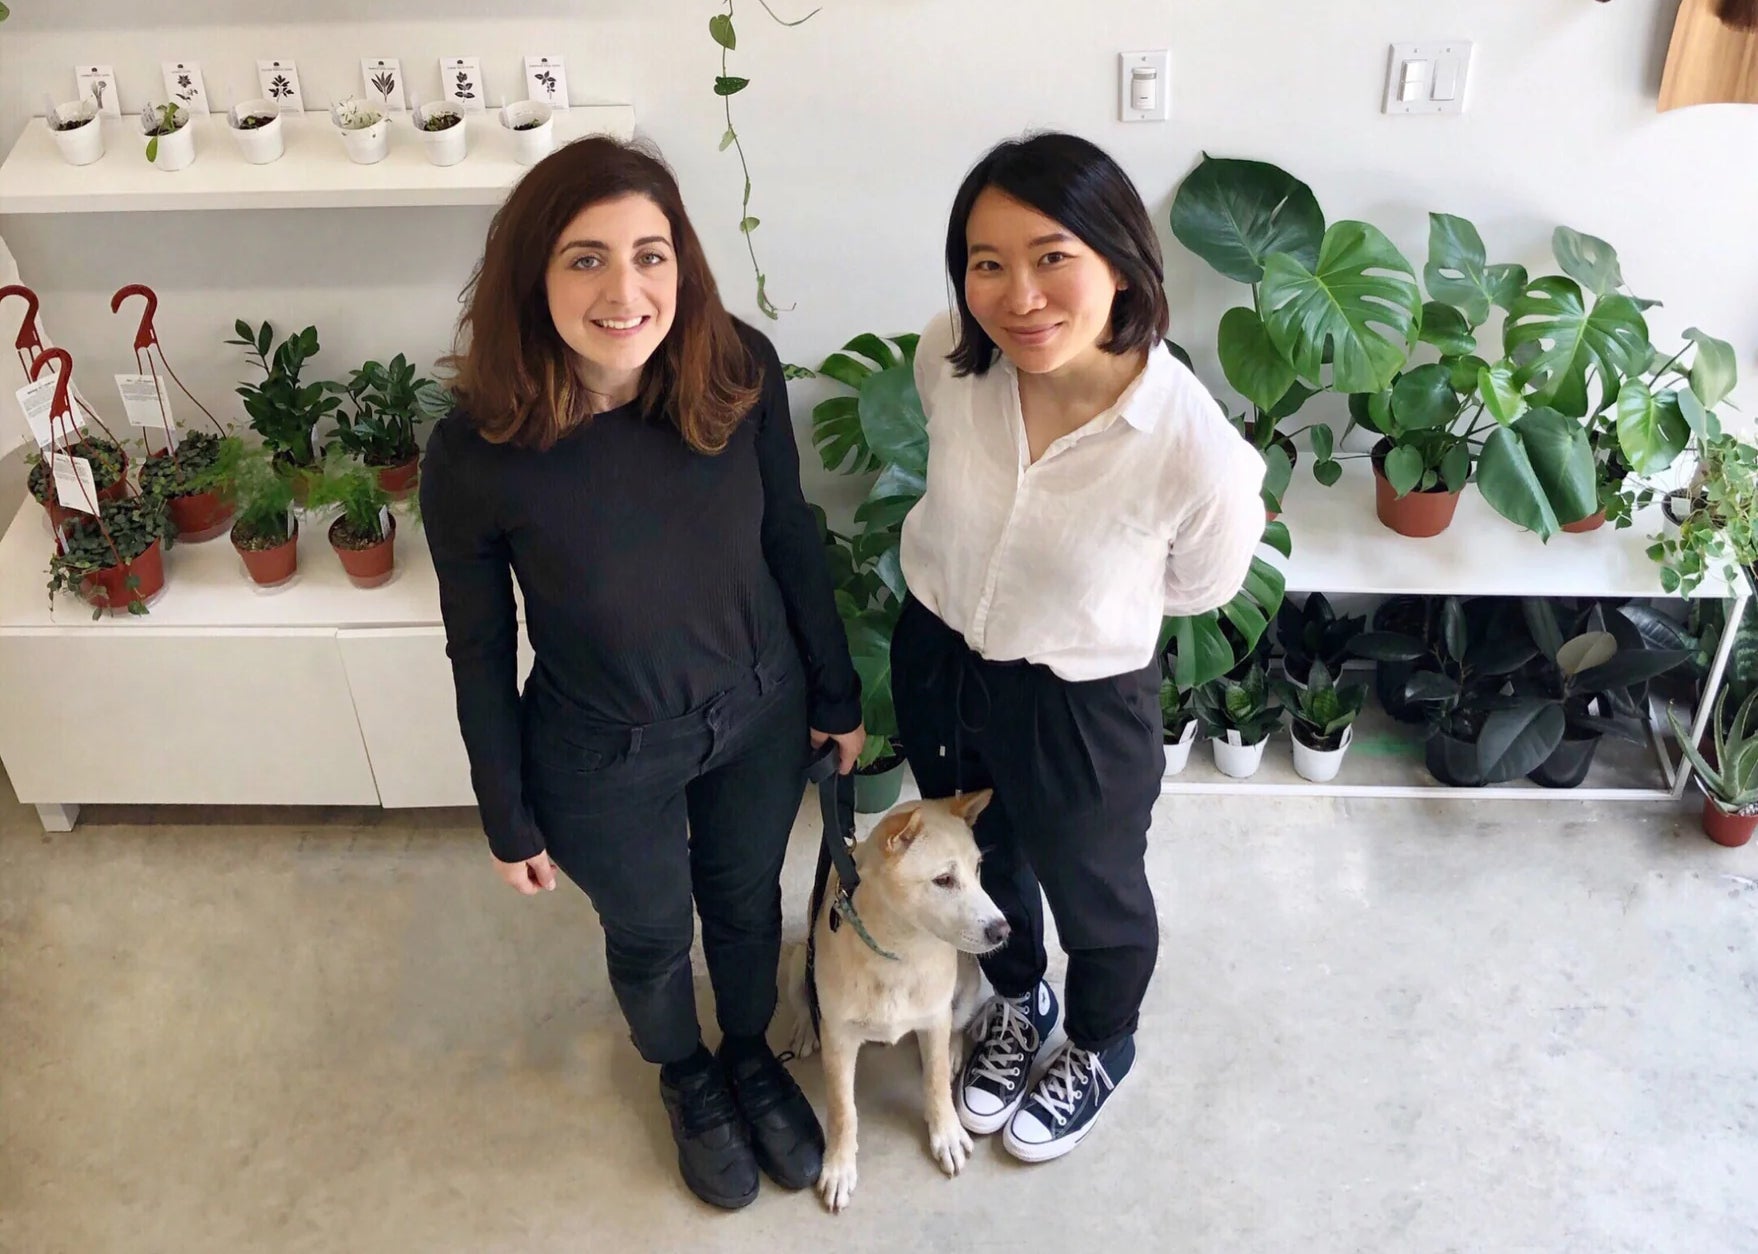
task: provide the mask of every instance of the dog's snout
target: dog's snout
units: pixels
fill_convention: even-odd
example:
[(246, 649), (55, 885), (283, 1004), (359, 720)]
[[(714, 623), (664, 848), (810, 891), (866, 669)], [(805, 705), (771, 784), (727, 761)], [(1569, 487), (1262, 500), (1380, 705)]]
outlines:
[(992, 946), (999, 946), (1008, 939), (1011, 931), (1010, 926), (1004, 918), (999, 918), (988, 923), (984, 929), (984, 939)]

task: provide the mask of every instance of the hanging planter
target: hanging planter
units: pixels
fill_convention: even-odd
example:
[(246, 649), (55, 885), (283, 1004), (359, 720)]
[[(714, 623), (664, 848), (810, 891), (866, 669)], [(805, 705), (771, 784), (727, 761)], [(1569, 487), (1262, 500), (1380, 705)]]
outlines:
[(267, 98), (241, 102), (228, 111), (229, 129), (240, 152), (246, 162), (259, 165), (272, 163), (283, 155), (285, 150), (284, 128), (279, 105)]
[(170, 525), (162, 503), (148, 497), (133, 497), (104, 505), (101, 519), (81, 514), (63, 527), (58, 551), (51, 557), (48, 587), (52, 604), (56, 592), (73, 592), (94, 606), (94, 619), (106, 612), (144, 614), (166, 586), (162, 549)]
[(174, 455), (167, 450), (152, 451), (140, 474), (142, 491), (165, 499), (180, 543), (201, 543), (228, 532), (235, 511), (230, 484), (242, 453), (242, 445), (235, 437), (196, 432), (185, 434)]
[(100, 110), (95, 101), (83, 100), (57, 105), (46, 121), (60, 154), (72, 166), (86, 166), (101, 159), (105, 151)]
[(509, 133), (513, 142), (514, 159), (521, 165), (534, 165), (552, 150), (554, 139), (553, 109), (542, 101), (526, 100), (502, 107), (500, 111), (501, 124)]
[[(115, 443), (97, 436), (88, 436), (64, 451), (71, 456), (85, 458), (90, 462), (100, 505), (125, 498), (129, 489), (127, 478), (129, 459), (127, 453)], [(33, 462), (27, 477), (28, 487), (34, 499), (44, 506), (52, 531), (58, 533), (63, 522), (79, 517), (81, 512), (63, 507), (58, 500), (49, 462), (46, 458)]]
[(444, 102), (431, 102), (417, 107), (414, 116), (414, 124), (430, 164), (443, 167), (458, 164), (467, 156), (467, 130), (465, 118), (457, 108)]
[(196, 156), (194, 132), (190, 124), (191, 114), (173, 102), (164, 105), (144, 107), (139, 118), (147, 160), (157, 168), (169, 172), (180, 171), (192, 164)]

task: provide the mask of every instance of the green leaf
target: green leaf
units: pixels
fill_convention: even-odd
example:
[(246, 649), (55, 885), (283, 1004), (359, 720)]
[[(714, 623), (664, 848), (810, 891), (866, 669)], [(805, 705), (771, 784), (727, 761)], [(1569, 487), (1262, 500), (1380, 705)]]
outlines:
[(819, 368), (820, 373), (858, 391), (866, 379), (875, 372), (874, 367), (868, 363), (855, 359), (842, 352), (836, 352), (826, 358)]
[(1309, 438), (1314, 457), (1321, 462), (1331, 461), (1334, 449), (1334, 434), (1329, 426), (1324, 424), (1316, 424), (1309, 430)]
[(1685, 338), (1697, 345), (1697, 352), (1689, 373), (1691, 388), (1705, 409), (1712, 409), (1730, 394), (1737, 382), (1738, 372), (1736, 355), (1732, 346), (1693, 327), (1685, 331)]
[(879, 461), (867, 444), (860, 422), (858, 398), (849, 396), (827, 398), (812, 410), (812, 438), (825, 469), (830, 472), (871, 473), (879, 468)]
[(1309, 187), (1277, 167), (1261, 162), (1205, 157), (1179, 188), (1171, 212), (1171, 228), (1176, 239), (1222, 274), (1237, 281), (1255, 284), (1263, 280), (1267, 258), (1276, 253), (1290, 254), (1306, 268), (1316, 265), (1325, 228), (1323, 214)]
[(719, 151), (723, 152), (735, 142), (737, 138), (735, 131), (730, 125), (724, 133), (719, 145)]
[(1207, 684), (1220, 677), (1236, 663), (1232, 648), (1220, 630), (1218, 613), (1212, 611), (1201, 615), (1172, 618), (1175, 655), (1174, 680), (1180, 688), (1193, 689)]
[(1457, 598), (1450, 597), (1443, 603), (1442, 618), (1442, 639), (1448, 656), (1455, 662), (1463, 662), (1468, 644), (1469, 638), (1462, 607)]
[(1271, 423), (1277, 423), (1299, 411), (1317, 392), (1296, 380), (1291, 384), (1278, 402), (1267, 412)]
[(1486, 782), (1498, 783), (1520, 778), (1541, 765), (1561, 743), (1565, 728), (1565, 717), (1562, 707), (1550, 700), (1523, 700), (1511, 709), (1494, 710), (1488, 716), (1478, 740), (1478, 763)]
[(1437, 347), (1444, 354), (1450, 356), (1462, 356), (1474, 354), (1477, 346), (1476, 337), (1464, 314), (1452, 306), (1436, 301), (1430, 301), (1422, 306), (1419, 340)]
[[(1260, 543), (1276, 551), (1286, 558), (1291, 556), (1291, 536), (1287, 524), (1278, 520), (1266, 523)], [(1254, 564), (1261, 559), (1253, 557)]]
[(1478, 392), (1488, 412), (1505, 428), (1527, 411), (1528, 407), (1524, 394), (1514, 381), (1514, 372), (1506, 363), (1482, 369), (1478, 377)]
[(1622, 294), (1603, 297), (1588, 311), (1580, 288), (1569, 279), (1552, 276), (1536, 280), (1515, 303), (1504, 330), (1504, 343), (1511, 354), (1524, 350), (1533, 355), (1515, 372), (1516, 385), (1533, 390), (1532, 403), (1553, 407), (1569, 417), (1581, 417), (1588, 413), (1587, 377), (1590, 367), (1610, 386), (1646, 367), (1651, 351), (1646, 323), (1633, 302)]
[(1521, 599), (1521, 609), (1532, 639), (1545, 657), (1554, 661), (1564, 643), (1554, 609), (1550, 602), (1541, 597), (1527, 597)]
[(1626, 463), (1640, 474), (1655, 474), (1670, 467), (1690, 441), (1690, 425), (1684, 418), (1675, 393), (1667, 393), (1657, 399), (1643, 380), (1631, 378), (1625, 382), (1618, 399), (1616, 428), (1619, 449)]
[(888, 368), (899, 365), (901, 360), (885, 340), (873, 333), (863, 333), (854, 337), (845, 344), (842, 351), (856, 353), (875, 363), (881, 369)]
[(1328, 487), (1334, 486), (1341, 478), (1343, 469), (1339, 461), (1332, 460), (1323, 460), (1314, 462), (1313, 471), (1315, 480), (1323, 486)]
[(760, 224), (760, 219), (753, 216), (747, 216), (739, 223), (739, 228), (742, 233), (748, 234), (755, 230)]
[(1611, 633), (1602, 631), (1589, 631), (1567, 641), (1558, 649), (1555, 659), (1556, 665), (1563, 675), (1571, 678), (1591, 669), (1602, 665), (1618, 654), (1617, 640)]
[(1223, 371), (1230, 385), (1260, 410), (1272, 411), (1296, 383), (1296, 373), (1271, 342), (1264, 324), (1255, 310), (1245, 307), (1235, 307), (1223, 314), (1218, 331), (1218, 352)]
[(1553, 233), (1553, 250), (1564, 272), (1598, 297), (1603, 297), (1624, 286), (1617, 252), (1610, 244), (1596, 237), (1575, 231), (1565, 226), (1558, 226)]
[(1440, 469), (1440, 477), (1448, 491), (1455, 493), (1462, 491), (1471, 474), (1471, 453), (1468, 444), (1461, 440), (1450, 444), (1442, 458)]
[(1389, 451), (1384, 461), (1384, 471), (1387, 481), (1399, 497), (1406, 495), (1417, 486), (1422, 477), (1424, 468), (1422, 458), (1418, 451), (1408, 446), (1398, 446)]
[(1449, 380), (1454, 390), (1467, 398), (1477, 391), (1481, 372), (1489, 367), (1487, 362), (1473, 353), (1460, 356), (1444, 357), (1442, 363), (1449, 370)]
[(719, 46), (729, 51), (736, 50), (737, 45), (735, 32), (731, 15), (722, 14), (711, 17), (709, 21), (710, 35)]
[(1712, 420), (1695, 393), (1691, 388), (1683, 388), (1672, 394), (1683, 419), (1693, 436), (1700, 440), (1708, 439), (1718, 432), (1711, 429)]
[(1392, 389), (1391, 416), (1398, 432), (1424, 430), (1444, 426), (1458, 415), (1459, 399), (1451, 385), (1450, 372), (1443, 364), (1431, 363), (1410, 371), (1399, 378)]
[(745, 89), (749, 85), (749, 80), (741, 77), (725, 76), (717, 76), (715, 81), (714, 92), (717, 96), (729, 97)]
[(1550, 409), (1533, 409), (1510, 426), (1496, 428), (1485, 442), (1477, 467), (1478, 488), (1490, 506), (1505, 518), (1548, 539), (1559, 531), (1562, 524), (1588, 516), (1597, 508), (1596, 476), (1592, 448), (1583, 425)]
[(1466, 219), (1446, 214), (1430, 214), (1429, 259), (1423, 271), (1424, 281), (1432, 298), (1457, 310), (1473, 330), (1487, 320), (1492, 305), (1508, 308), (1526, 284), (1527, 272), (1518, 265), (1486, 265), (1486, 251), (1476, 227)]
[(871, 375), (861, 386), (858, 406), (861, 428), (871, 449), (882, 461), (919, 475), (926, 474), (928, 446), (925, 415), (915, 386), (912, 367), (900, 364)]
[(1258, 304), (1272, 343), (1303, 380), (1320, 387), (1326, 360), (1331, 366), (1331, 386), (1343, 392), (1372, 392), (1385, 388), (1406, 360), (1421, 308), (1420, 292), (1409, 264), (1381, 232), (1365, 223), (1345, 221), (1332, 226), (1324, 235), (1316, 268), (1308, 269), (1297, 257), (1278, 252), (1267, 259)]
[(1266, 469), (1261, 489), (1267, 508), (1274, 512), (1281, 512), (1283, 498), (1291, 481), (1293, 465), (1285, 449), (1275, 443), (1263, 451)]

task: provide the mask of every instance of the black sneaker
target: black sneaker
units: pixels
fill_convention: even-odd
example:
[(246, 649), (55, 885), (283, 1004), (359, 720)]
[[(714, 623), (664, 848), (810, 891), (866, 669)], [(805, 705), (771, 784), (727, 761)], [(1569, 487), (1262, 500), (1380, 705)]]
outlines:
[(748, 1133), (718, 1061), (672, 1080), (661, 1076), (661, 1092), (678, 1148), (680, 1171), (687, 1185), (701, 1199), (722, 1209), (741, 1209), (757, 1197), (760, 1177)]
[(737, 1058), (721, 1057), (738, 1108), (750, 1130), (756, 1162), (778, 1184), (793, 1191), (815, 1186), (821, 1171), (826, 1139), (812, 1107), (784, 1065), (765, 1047)]
[(964, 1127), (975, 1135), (989, 1134), (1001, 1129), (1025, 1097), (1033, 1064), (1056, 1028), (1060, 1013), (1059, 1002), (1047, 984), (1041, 981), (1035, 990), (1018, 998), (993, 997), (972, 1026), (973, 1042), (955, 1091), (955, 1108)]
[(1022, 1107), (1011, 1119), (1003, 1136), (1004, 1147), (1019, 1160), (1035, 1163), (1058, 1158), (1076, 1147), (1093, 1127), (1100, 1110), (1130, 1070), (1135, 1056), (1134, 1037), (1128, 1037), (1102, 1051), (1089, 1051), (1067, 1043), (1054, 1057)]

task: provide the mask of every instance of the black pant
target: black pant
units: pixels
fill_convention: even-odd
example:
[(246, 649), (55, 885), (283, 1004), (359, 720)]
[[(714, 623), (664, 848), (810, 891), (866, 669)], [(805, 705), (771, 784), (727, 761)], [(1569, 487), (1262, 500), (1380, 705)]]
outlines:
[(1033, 989), (1046, 971), (1041, 884), (1069, 959), (1065, 991), (1067, 1036), (1078, 1047), (1100, 1050), (1133, 1033), (1158, 952), (1157, 916), (1145, 869), (1146, 835), (1164, 771), (1156, 668), (1089, 682), (1068, 682), (1041, 665), (987, 662), (969, 649), (962, 637), (912, 597), (904, 607), (892, 641), (893, 692), (902, 747), (925, 798), (991, 787), (996, 795), (977, 822), (982, 884), (1013, 928), (1007, 945), (981, 963), (996, 992), (1016, 997)]
[(724, 1035), (761, 1035), (774, 1015), (782, 917), (779, 879), (791, 827), (800, 806), (809, 747), (805, 680), (796, 654), (754, 671), (747, 680), (686, 717), (641, 727), (592, 725), (537, 681), (527, 685), (525, 707), (525, 788), (551, 858), (590, 898), (602, 920), (611, 983), (642, 1058), (661, 1064), (688, 1059), (700, 1041), (689, 957), (694, 933), (692, 898), (701, 918), (703, 947)]

